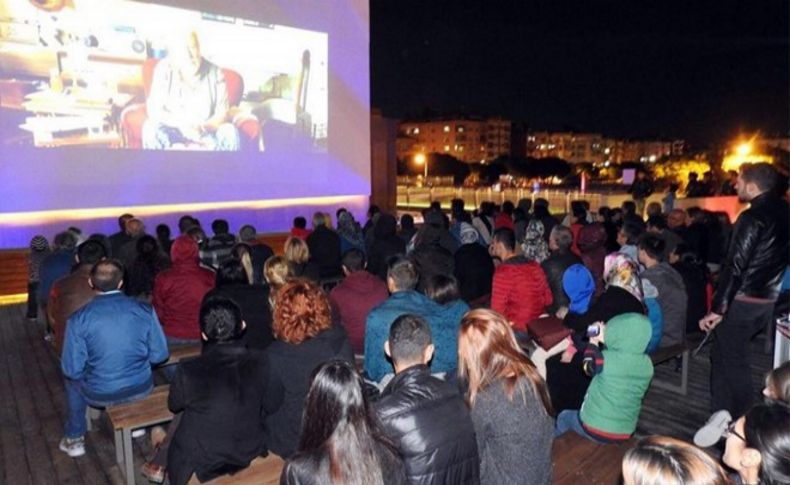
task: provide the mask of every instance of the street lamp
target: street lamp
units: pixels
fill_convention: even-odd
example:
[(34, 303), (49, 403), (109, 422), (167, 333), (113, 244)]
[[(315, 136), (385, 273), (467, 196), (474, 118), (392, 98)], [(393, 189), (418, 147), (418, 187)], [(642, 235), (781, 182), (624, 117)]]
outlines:
[(737, 146), (736, 150), (739, 155), (744, 156), (748, 155), (750, 154), (752, 150), (752, 146), (751, 142), (744, 142)]
[(418, 165), (423, 165), (424, 167), (424, 179), (428, 180), (427, 179), (428, 173), (428, 163), (426, 155), (423, 153), (419, 153), (414, 156), (414, 162)]

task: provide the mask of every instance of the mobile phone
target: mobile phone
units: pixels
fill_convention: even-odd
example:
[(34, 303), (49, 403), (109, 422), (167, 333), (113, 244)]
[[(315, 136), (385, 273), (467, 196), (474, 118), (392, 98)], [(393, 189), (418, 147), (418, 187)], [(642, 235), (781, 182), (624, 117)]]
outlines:
[(592, 324), (587, 327), (587, 336), (590, 337), (594, 337), (598, 336), (600, 332), (600, 328), (598, 325)]

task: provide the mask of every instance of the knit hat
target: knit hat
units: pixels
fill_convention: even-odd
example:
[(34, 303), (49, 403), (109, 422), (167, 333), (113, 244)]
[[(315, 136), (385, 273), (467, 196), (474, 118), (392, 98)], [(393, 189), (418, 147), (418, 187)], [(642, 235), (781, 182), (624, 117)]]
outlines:
[(479, 235), (477, 229), (469, 223), (463, 222), (460, 225), (460, 237), (462, 244), (470, 244), (478, 242)]
[(250, 225), (244, 225), (239, 232), (239, 239), (243, 242), (248, 242), (254, 240), (256, 237), (256, 230), (254, 226)]
[(583, 264), (573, 264), (564, 271), (562, 283), (564, 291), (570, 299), (569, 310), (570, 313), (583, 314), (587, 312), (592, 297), (595, 291), (595, 283), (591, 273)]
[(46, 238), (42, 235), (35, 235), (30, 242), (30, 249), (34, 251), (45, 251), (49, 248), (49, 244)]

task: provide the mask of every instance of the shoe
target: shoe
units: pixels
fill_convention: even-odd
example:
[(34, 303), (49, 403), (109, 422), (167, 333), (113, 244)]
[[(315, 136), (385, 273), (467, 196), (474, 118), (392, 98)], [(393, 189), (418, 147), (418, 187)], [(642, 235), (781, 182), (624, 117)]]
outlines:
[(48, 332), (46, 334), (45, 332), (44, 339), (45, 341), (50, 343), (54, 342), (55, 338), (54, 333)]
[(721, 410), (712, 414), (704, 426), (699, 429), (694, 436), (693, 442), (697, 447), (706, 448), (715, 445), (723, 436), (732, 420), (730, 413), (726, 410)]
[(73, 438), (69, 438), (63, 437), (59, 444), (59, 449), (64, 452), (68, 454), (68, 456), (74, 458), (82, 456), (85, 454), (84, 437)]
[(155, 464), (151, 462), (148, 462), (143, 464), (141, 468), (141, 473), (149, 482), (156, 483), (163, 483), (165, 478), (165, 468)]
[(146, 432), (145, 428), (141, 428), (132, 431), (131, 436), (136, 439), (145, 436)]

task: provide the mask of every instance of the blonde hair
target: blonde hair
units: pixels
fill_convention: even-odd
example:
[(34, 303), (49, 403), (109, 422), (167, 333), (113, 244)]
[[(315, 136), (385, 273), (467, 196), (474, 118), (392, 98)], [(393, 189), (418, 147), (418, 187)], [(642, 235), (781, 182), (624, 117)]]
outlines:
[[(492, 310), (478, 309), (466, 313), (461, 322), (458, 344), (458, 364), (459, 376), (468, 383), (467, 402), (473, 407), (478, 393), (490, 385), (498, 381), (503, 381), (508, 398), (512, 401), (516, 386), (523, 377), (527, 380), (532, 391), (541, 402), (548, 416), (554, 413), (546, 384), (533, 363), (519, 346), (508, 322), (502, 315)], [(526, 402), (527, 396), (523, 386), (519, 386)]]
[(287, 259), (283, 256), (272, 256), (265, 261), (264, 266), (264, 278), (269, 285), (278, 289), (286, 283), (292, 276), (291, 267)]
[(732, 482), (718, 462), (704, 451), (690, 444), (673, 438), (661, 436), (650, 436), (639, 441), (636, 446), (628, 451), (623, 458), (622, 470), (625, 485), (731, 485)]
[(254, 284), (254, 272), (252, 262), (250, 246), (245, 243), (237, 243), (233, 249), (233, 254), (240, 260), (241, 264), (245, 271), (249, 284)]
[(309, 249), (305, 241), (299, 238), (291, 236), (285, 241), (284, 248), (284, 253), (286, 260), (293, 264), (304, 264), (309, 260), (310, 256)]

